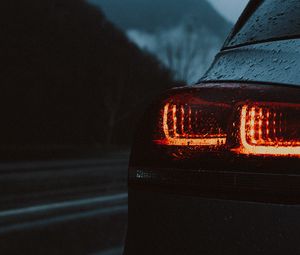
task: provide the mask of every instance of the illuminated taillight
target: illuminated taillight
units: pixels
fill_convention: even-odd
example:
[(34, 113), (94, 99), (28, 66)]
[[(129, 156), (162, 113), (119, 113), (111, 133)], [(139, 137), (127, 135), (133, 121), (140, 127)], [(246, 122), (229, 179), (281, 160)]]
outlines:
[[(218, 152), (226, 150), (240, 155), (275, 156), (284, 157), (300, 157), (300, 122), (299, 118), (300, 110), (300, 104), (296, 103), (268, 102), (256, 102), (254, 94), (244, 104), (242, 99), (234, 100), (226, 99), (226, 93), (219, 92), (215, 94), (206, 91), (201, 94), (190, 92), (176, 93), (163, 100), (160, 108), (158, 126), (155, 132), (153, 141), (156, 145), (168, 147), (167, 154), (172, 155), (176, 158), (180, 157), (189, 158), (194, 157), (198, 151), (214, 151)], [(189, 149), (189, 153), (184, 153)]]
[(238, 153), (252, 155), (262, 155), (285, 156), (295, 156), (300, 157), (300, 122), (299, 118), (300, 110), (300, 104), (269, 103), (250, 103), (243, 105), (241, 108), (240, 121), (240, 148), (233, 150)]
[(193, 195), (206, 196), (215, 198), (242, 199), (257, 201), (277, 201), (281, 202), (292, 201), (300, 202), (300, 173), (299, 169), (300, 151), (300, 87), (254, 84), (216, 84), (212, 83), (170, 90), (150, 108), (143, 119), (135, 140), (129, 171), (129, 183), (134, 188), (145, 186), (164, 191), (189, 193)]
[(209, 102), (195, 97), (184, 95), (172, 97), (165, 101), (161, 111), (160, 126), (159, 128), (160, 132), (160, 139), (155, 139), (155, 143), (160, 145), (179, 146), (194, 146), (213, 147), (225, 145), (227, 136), (226, 131), (226, 121), (224, 124), (224, 117), (228, 115), (229, 105), (220, 103)]

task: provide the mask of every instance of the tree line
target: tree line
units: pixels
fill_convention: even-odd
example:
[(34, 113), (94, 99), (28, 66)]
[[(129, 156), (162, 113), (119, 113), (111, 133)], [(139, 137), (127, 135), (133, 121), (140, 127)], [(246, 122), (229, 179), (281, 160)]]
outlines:
[(106, 19), (103, 13), (81, 0), (25, 0), (2, 1), (0, 11), (1, 36), (0, 45), (0, 61), (1, 65), (0, 80), (0, 145), (57, 144), (82, 144), (89, 145), (100, 144), (105, 145), (130, 143), (134, 127), (145, 107), (155, 96), (173, 85), (170, 73), (152, 56), (142, 52), (132, 43), (127, 39), (125, 35)]

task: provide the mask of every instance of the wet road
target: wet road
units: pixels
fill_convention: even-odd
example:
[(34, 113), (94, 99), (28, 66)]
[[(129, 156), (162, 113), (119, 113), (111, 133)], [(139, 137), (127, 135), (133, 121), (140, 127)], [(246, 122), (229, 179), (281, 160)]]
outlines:
[(24, 162), (16, 164), (0, 164), (1, 173), (0, 184), (1, 189), (0, 200), (0, 248), (1, 254), (57, 254), (115, 254), (116, 252), (120, 254), (125, 236), (127, 220), (127, 194), (126, 185), (128, 157), (110, 158), (111, 159), (35, 162)]

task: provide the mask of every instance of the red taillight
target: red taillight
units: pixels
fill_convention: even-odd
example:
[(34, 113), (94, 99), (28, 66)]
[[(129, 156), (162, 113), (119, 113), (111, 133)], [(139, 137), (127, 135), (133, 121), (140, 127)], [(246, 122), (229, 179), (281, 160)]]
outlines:
[(170, 98), (166, 100), (162, 108), (160, 125), (161, 138), (154, 141), (156, 144), (174, 146), (193, 146), (212, 147), (225, 145), (227, 136), (226, 131), (226, 126), (223, 122), (223, 118), (228, 115), (227, 113), (230, 108), (230, 106), (226, 104), (209, 102), (192, 96), (181, 95)]
[[(230, 96), (226, 97), (226, 93), (222, 94), (218, 90), (216, 94), (206, 91), (201, 95), (192, 92), (186, 93), (176, 93), (163, 102), (161, 107), (159, 125), (154, 136), (154, 143), (160, 146), (165, 146), (172, 148), (171, 155), (176, 155), (176, 148), (181, 152), (186, 148), (194, 152), (206, 150), (213, 151), (227, 150), (236, 154), (265, 156), (300, 157), (300, 104), (294, 103), (293, 104), (278, 102), (254, 102), (255, 95), (253, 91), (247, 103), (243, 103), (244, 97), (233, 100), (234, 94), (232, 89)], [(189, 153), (186, 157), (190, 157)]]
[(300, 156), (300, 123), (299, 118), (300, 108), (299, 104), (267, 103), (252, 103), (250, 104), (246, 104), (241, 107), (240, 122), (240, 148), (233, 150), (238, 153), (252, 155), (294, 156)]

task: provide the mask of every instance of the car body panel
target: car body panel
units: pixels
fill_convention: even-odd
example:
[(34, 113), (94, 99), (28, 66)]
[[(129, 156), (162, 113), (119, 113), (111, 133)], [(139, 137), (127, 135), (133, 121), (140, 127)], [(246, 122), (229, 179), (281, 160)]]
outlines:
[[(300, 207), (298, 194), (295, 203), (276, 201), (278, 194), (272, 193), (273, 199), (266, 198), (264, 201), (247, 199), (244, 195), (240, 186), (234, 192), (241, 194), (238, 200), (232, 197), (222, 199), (216, 196), (206, 196), (202, 194), (191, 192), (191, 183), (203, 188), (206, 184), (210, 189), (212, 184), (205, 180), (201, 183), (197, 178), (193, 177), (184, 179), (187, 173), (182, 174), (180, 181), (175, 182), (167, 187), (168, 182), (172, 182), (176, 173), (175, 168), (170, 164), (168, 170), (161, 175), (155, 175), (155, 168), (144, 162), (136, 165), (133, 159), (129, 168), (129, 219), (126, 245), (124, 255), (142, 254), (146, 255), (161, 254), (185, 254), (192, 255), (206, 254), (211, 255), (230, 254), (300, 254), (300, 238), (299, 234), (300, 226)], [(228, 45), (218, 53), (213, 63), (206, 73), (192, 89), (206, 85), (215, 84), (216, 87), (238, 83), (244, 86), (258, 85), (267, 86), (271, 89), (277, 87), (285, 88), (291, 86), (298, 91), (300, 84), (300, 39), (294, 38), (271, 38), (265, 42), (248, 42), (242, 45)], [(278, 176), (277, 182), (271, 175), (259, 181), (262, 174), (258, 173), (259, 178), (253, 179), (253, 169), (248, 170), (239, 168), (235, 169), (247, 172), (244, 180), (247, 186), (250, 182), (260, 197), (259, 185), (269, 188), (267, 182), (277, 187), (287, 184), (282, 190), (296, 195), (291, 184), (295, 179), (289, 174), (284, 172), (287, 168), (282, 165), (282, 176)], [(137, 173), (149, 179), (156, 176), (160, 178), (154, 186), (150, 179), (148, 185), (144, 186), (142, 182), (135, 186), (130, 180), (133, 167), (137, 167)], [(247, 21), (256, 4), (260, 4), (261, 0), (252, 0), (233, 31), (232, 35), (236, 34)], [(142, 150), (143, 141), (149, 137), (140, 135), (139, 146), (135, 146), (133, 151)], [(239, 180), (235, 175), (229, 186), (236, 187)], [(295, 172), (299, 171), (299, 164), (289, 161)], [(224, 179), (209, 175), (218, 184)], [(283, 100), (290, 100), (281, 93), (276, 93)], [(216, 170), (223, 171), (227, 164), (223, 164)], [(212, 174), (211, 168), (206, 165), (204, 170)], [(260, 166), (254, 170), (265, 170), (274, 171)], [(182, 185), (182, 180), (187, 180), (188, 185)], [(235, 95), (244, 94), (241, 89)], [(191, 170), (186, 167), (182, 172)], [(204, 158), (199, 169), (203, 167)], [(143, 171), (148, 167), (150, 171)], [(154, 156), (153, 161), (158, 160)]]
[[(283, 203), (267, 198), (262, 201), (250, 199), (243, 195), (243, 189), (239, 187), (234, 191), (242, 195), (238, 199), (232, 198), (219, 199), (223, 196), (207, 196), (200, 193), (187, 192), (192, 190), (188, 185), (184, 186), (176, 182), (180, 187), (171, 186), (167, 187), (164, 183), (156, 183), (159, 188), (154, 185), (141, 183), (136, 186), (130, 180), (129, 185), (129, 219), (125, 255), (146, 254), (187, 254), (191, 255), (196, 254), (250, 254), (300, 254), (300, 249), (298, 245), (300, 238), (298, 234), (300, 227), (300, 203)], [(300, 83), (299, 69), (300, 39), (289, 41), (280, 41), (240, 47), (220, 52), (212, 66), (197, 86), (191, 89), (205, 87), (202, 82), (215, 84), (215, 88), (234, 84), (238, 81), (246, 87), (259, 86), (264, 90), (266, 86), (275, 91), (286, 88), (298, 90)], [(268, 183), (286, 185), (287, 191), (294, 192), (291, 184), (296, 179), (291, 176), (291, 183), (284, 178), (276, 180), (268, 176), (265, 183), (263, 179), (252, 182), (252, 178), (244, 177), (245, 183), (252, 183), (258, 190), (259, 184), (266, 188)], [(154, 168), (139, 162), (137, 166), (140, 174), (141, 170), (150, 167), (149, 173), (154, 173)], [(291, 100), (281, 93), (275, 97)], [(135, 166), (133, 154), (129, 169)], [(161, 178), (167, 182), (172, 180), (165, 175)], [(175, 177), (175, 170), (170, 165), (170, 171), (174, 170), (170, 176)], [(138, 145), (132, 151), (143, 150)], [(238, 182), (238, 178), (234, 177), (234, 188)], [(296, 172), (299, 167), (296, 161), (294, 168)], [(215, 181), (219, 184), (221, 179), (217, 176)], [(135, 142), (143, 144), (141, 139)], [(153, 175), (145, 173), (145, 177)], [(194, 177), (195, 182), (199, 181)], [(242, 88), (238, 91), (242, 93)], [(277, 84), (281, 86), (273, 86)]]
[(297, 0), (251, 0), (240, 19), (239, 19), (232, 32), (225, 42), (224, 48), (228, 48), (268, 41), (272, 41), (282, 39), (286, 39), (299, 38), (300, 32), (300, 2)]
[(207, 254), (211, 255), (232, 254), (300, 254), (299, 238), (300, 220), (300, 205), (286, 205), (223, 200), (207, 199), (195, 196), (188, 196), (142, 190), (130, 189), (129, 194), (130, 209), (129, 214), (129, 228), (126, 245), (125, 254), (141, 254), (145, 255), (162, 254)]
[(214, 81), (222, 82), (230, 81), (249, 82), (262, 83), (260, 84), (271, 83), (300, 86), (300, 61), (300, 39), (294, 39), (292, 40), (285, 40), (249, 45), (221, 51), (216, 57), (212, 65), (200, 81), (203, 82), (209, 82)]

